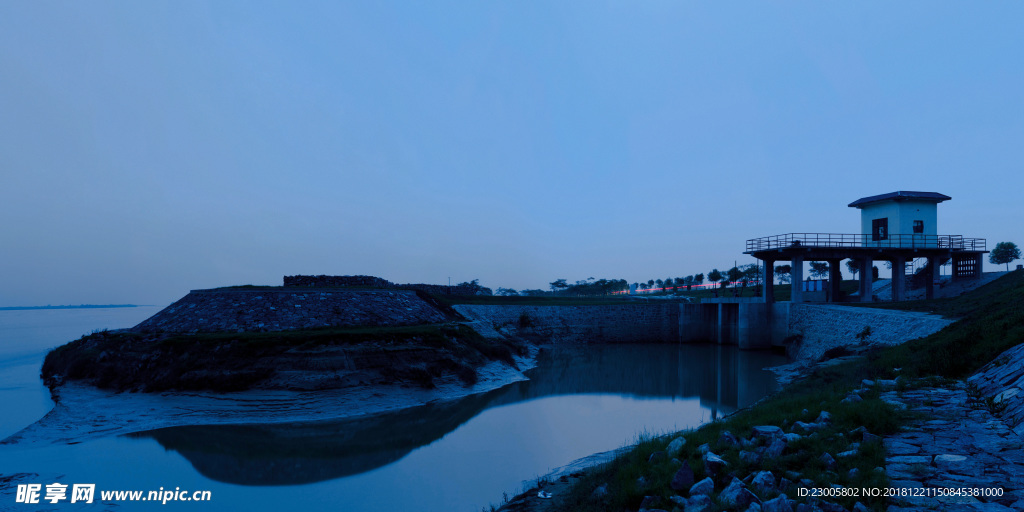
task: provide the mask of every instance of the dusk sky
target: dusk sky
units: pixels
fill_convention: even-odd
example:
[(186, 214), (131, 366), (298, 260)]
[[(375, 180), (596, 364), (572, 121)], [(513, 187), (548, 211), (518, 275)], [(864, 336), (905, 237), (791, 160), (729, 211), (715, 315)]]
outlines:
[(207, 2), (1, 2), (0, 10), (0, 306), (94, 303), (169, 304), (192, 289), (241, 284), (279, 284), (285, 274), (369, 274), (400, 282), (452, 283), (474, 279), (489, 287), (544, 288), (554, 279), (621, 278), (633, 281), (693, 274), (755, 261), (742, 254), (745, 239), (791, 232), (859, 232), (859, 211), (846, 205), (861, 197), (899, 190), (936, 191), (954, 198), (939, 205), (939, 232), (1024, 244), (1024, 29), (1024, 2), (924, 2), (507, 2), (230, 2)]

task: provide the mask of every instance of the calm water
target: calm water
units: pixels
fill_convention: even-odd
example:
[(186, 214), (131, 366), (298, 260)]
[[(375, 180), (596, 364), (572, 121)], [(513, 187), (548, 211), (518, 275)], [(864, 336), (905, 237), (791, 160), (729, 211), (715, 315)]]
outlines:
[[(27, 482), (95, 483), (99, 490), (156, 490), (162, 487), (212, 491), (211, 503), (120, 503), (116, 506), (61, 503), (40, 505), (39, 509), (70, 510), (150, 510), (168, 507), (178, 510), (407, 510), (476, 512), (523, 488), (524, 482), (588, 454), (618, 448), (644, 433), (661, 433), (694, 426), (752, 403), (775, 388), (773, 378), (761, 368), (785, 362), (782, 357), (713, 346), (644, 345), (568, 348), (543, 351), (528, 381), (453, 402), (425, 406), (368, 418), (299, 424), (176, 427), (67, 445), (32, 448), (0, 445), (0, 475), (35, 473), (40, 476)], [(0, 311), (0, 438), (8, 436), (43, 416), (53, 405), (37, 376), (45, 351), (96, 329), (128, 327), (155, 313), (158, 308), (91, 310)], [(34, 510), (31, 505), (16, 504), (13, 489), (0, 487), (0, 509)]]

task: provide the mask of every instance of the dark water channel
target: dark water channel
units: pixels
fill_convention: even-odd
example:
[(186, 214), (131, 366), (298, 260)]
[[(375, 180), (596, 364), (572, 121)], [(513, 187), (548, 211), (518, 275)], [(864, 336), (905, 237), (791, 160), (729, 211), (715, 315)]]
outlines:
[[(530, 380), (452, 402), (434, 404), (366, 418), (295, 424), (237, 425), (176, 427), (81, 443), (28, 449), (0, 446), (0, 474), (35, 471), (42, 478), (58, 475), (69, 481), (97, 481), (97, 488), (130, 489), (182, 488), (212, 490), (213, 503), (170, 503), (169, 507), (192, 510), (383, 510), (478, 511), (521, 489), (525, 482), (581, 457), (626, 445), (643, 434), (660, 434), (697, 425), (749, 405), (776, 388), (771, 375), (762, 368), (785, 362), (781, 356), (714, 346), (637, 345), (546, 348), (538, 358), (538, 367), (528, 372)], [(152, 509), (160, 504), (120, 504), (116, 510)], [(7, 491), (0, 498), (0, 509), (14, 501)]]

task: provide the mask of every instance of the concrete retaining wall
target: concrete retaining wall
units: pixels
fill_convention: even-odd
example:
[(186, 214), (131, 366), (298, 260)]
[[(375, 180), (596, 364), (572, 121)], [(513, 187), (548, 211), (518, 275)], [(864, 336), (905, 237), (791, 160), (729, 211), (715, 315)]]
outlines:
[(242, 331), (275, 331), (335, 326), (392, 326), (444, 322), (445, 315), (418, 297), (414, 291), (396, 290), (363, 290), (359, 291), (335, 290), (313, 291), (259, 290), (193, 290), (183, 298), (133, 328), (137, 331), (195, 332)]
[[(467, 305), (453, 306), (460, 314), (473, 321), (497, 327), (512, 327), (524, 335), (532, 335), (549, 342), (578, 344), (595, 343), (627, 343), (660, 342), (678, 343), (679, 339), (679, 304), (623, 304), (625, 305), (573, 306)], [(520, 318), (528, 318), (527, 325), (520, 327)]]

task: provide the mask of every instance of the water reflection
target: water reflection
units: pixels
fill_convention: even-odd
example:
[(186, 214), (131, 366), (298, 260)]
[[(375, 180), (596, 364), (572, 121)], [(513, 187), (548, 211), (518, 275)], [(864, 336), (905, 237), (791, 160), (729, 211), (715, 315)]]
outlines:
[(313, 423), (176, 427), (140, 433), (131, 436), (153, 438), (167, 449), (179, 452), (204, 476), (218, 481), (246, 485), (287, 485), (316, 482), (363, 473), (393, 463), (413, 451), (442, 438), (487, 409), (558, 395), (623, 395), (640, 399), (697, 398), (714, 418), (749, 405), (775, 388), (773, 377), (760, 368), (785, 362), (783, 358), (772, 354), (740, 351), (734, 347), (655, 345), (606, 345), (581, 347), (558, 347), (541, 352), (537, 367), (528, 373), (530, 380), (452, 402), (433, 404), (370, 417)]

